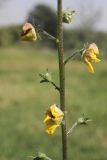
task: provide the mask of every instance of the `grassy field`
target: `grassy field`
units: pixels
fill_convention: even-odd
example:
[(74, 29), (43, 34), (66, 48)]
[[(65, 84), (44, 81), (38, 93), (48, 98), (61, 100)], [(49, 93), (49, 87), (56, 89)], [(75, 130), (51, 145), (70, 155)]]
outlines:
[[(46, 67), (51, 72), (54, 80), (58, 83), (58, 73), (57, 55), (48, 50), (40, 51), (24, 47), (18, 48), (12, 48), (4, 49), (0, 49), (0, 160), (28, 160), (32, 159), (28, 156), (34, 156), (38, 151), (46, 153), (49, 156), (54, 160), (61, 160), (61, 142), (60, 127), (53, 136), (48, 136), (44, 131), (44, 123), (43, 125), (44, 114), (49, 105), (54, 104), (54, 103), (59, 104), (59, 96), (57, 92), (48, 84), (39, 84), (40, 78), (38, 75), (40, 73), (45, 73)], [(85, 126), (78, 127), (68, 139), (69, 142), (68, 145), (69, 160), (107, 160), (107, 123), (106, 125), (107, 117), (107, 61), (103, 61), (95, 66), (96, 75), (90, 75), (87, 71), (85, 64), (80, 62), (74, 62), (67, 64), (66, 69), (66, 103), (68, 118), (68, 129), (83, 113), (93, 119), (93, 122)]]

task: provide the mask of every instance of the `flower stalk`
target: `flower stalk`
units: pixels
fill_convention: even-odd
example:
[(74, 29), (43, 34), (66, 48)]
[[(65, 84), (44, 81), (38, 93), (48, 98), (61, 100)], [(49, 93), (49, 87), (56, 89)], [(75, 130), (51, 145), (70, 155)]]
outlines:
[(50, 34), (44, 30), (42, 30), (42, 33), (48, 37), (49, 39), (54, 40), (57, 44), (58, 40), (58, 39)]
[(70, 133), (71, 135), (73, 131), (78, 125), (85, 125), (92, 121), (90, 118), (84, 116), (84, 113), (83, 116), (77, 119), (77, 120), (71, 127), (68, 131), (67, 133), (67, 137)]
[(72, 135), (72, 133), (75, 127), (76, 128), (78, 124), (76, 121), (72, 126), (67, 133), (67, 137), (71, 132)]
[[(62, 0), (58, 0), (57, 3), (58, 3), (57, 5), (58, 9), (57, 7), (58, 14), (57, 25), (57, 38), (59, 41), (57, 44), (58, 48), (58, 52), (59, 68), (59, 74), (60, 90), (60, 103), (61, 109), (63, 112), (64, 113), (65, 113), (66, 109), (65, 108), (65, 74), (64, 59), (64, 55), (63, 40), (63, 29), (62, 22), (63, 24), (62, 20), (63, 16), (62, 11)], [(63, 160), (67, 160), (67, 141), (66, 126), (66, 114), (64, 114), (64, 118), (63, 117), (64, 124), (63, 122), (61, 126), (62, 130), (62, 152)]]
[(72, 52), (72, 56), (71, 54), (64, 62), (64, 65), (66, 65), (70, 59), (71, 60), (73, 57), (74, 59), (74, 56), (80, 53), (81, 54), (83, 52), (84, 48), (80, 49), (82, 50), (78, 50), (73, 53)]
[(42, 83), (46, 82), (49, 83), (54, 86), (55, 89), (59, 91), (60, 91), (59, 85), (58, 87), (55, 83), (56, 82), (52, 82), (54, 81), (48, 79), (45, 75), (41, 74), (38, 75), (43, 79), (39, 82)]

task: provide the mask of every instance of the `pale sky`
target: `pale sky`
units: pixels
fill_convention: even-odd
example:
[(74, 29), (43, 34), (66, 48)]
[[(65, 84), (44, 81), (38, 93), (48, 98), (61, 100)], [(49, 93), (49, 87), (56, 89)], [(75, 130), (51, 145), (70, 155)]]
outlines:
[[(9, 25), (24, 23), (27, 15), (28, 13), (33, 7), (35, 5), (42, 3), (48, 4), (49, 6), (54, 7), (55, 10), (57, 6), (57, 0), (8, 0), (7, 3), (4, 4), (4, 6), (0, 8), (0, 26)], [(67, 7), (67, 9), (71, 9), (76, 11), (76, 14), (73, 20), (73, 25), (75, 26), (79, 20), (81, 16), (87, 12), (89, 13), (93, 11), (92, 10), (91, 8), (94, 8), (94, 10), (98, 9), (101, 10), (102, 15), (97, 24), (97, 27), (98, 29), (107, 31), (107, 0), (63, 0), (63, 7), (64, 11)], [(80, 10), (80, 9), (82, 6), (83, 10)]]

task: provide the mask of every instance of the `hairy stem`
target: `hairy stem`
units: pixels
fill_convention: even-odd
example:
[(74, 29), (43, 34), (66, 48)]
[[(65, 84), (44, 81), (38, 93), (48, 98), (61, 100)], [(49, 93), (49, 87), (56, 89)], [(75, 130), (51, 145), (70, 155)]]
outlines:
[(66, 65), (68, 62), (70, 60), (77, 54), (81, 53), (84, 49), (83, 47), (83, 49), (75, 51), (72, 55), (71, 55), (64, 61), (64, 65)]
[(53, 41), (57, 42), (57, 39), (53, 36), (47, 32), (43, 30), (44, 31), (42, 31), (44, 35), (48, 36), (49, 38), (50, 39), (55, 40)]
[(72, 126), (67, 133), (67, 137), (68, 135), (68, 134), (72, 133), (75, 128), (77, 127), (78, 123), (76, 121)]
[(60, 90), (59, 86), (56, 85), (55, 82), (51, 81), (53, 80), (49, 80), (46, 78), (47, 77), (41, 74), (38, 75), (42, 78), (43, 78), (40, 82), (40, 83), (47, 82), (54, 86), (56, 90), (57, 89), (59, 92)]
[[(63, 112), (65, 113), (65, 73), (64, 60), (64, 56), (63, 41), (63, 34), (62, 19), (62, 0), (58, 0), (57, 3), (58, 1), (58, 12), (57, 27), (57, 39), (59, 40), (58, 45), (58, 51), (59, 67), (59, 72), (60, 88), (60, 105)], [(62, 152), (63, 154), (62, 153), (63, 160), (67, 160), (67, 141), (66, 126), (66, 113), (64, 116), (64, 123), (62, 125)]]

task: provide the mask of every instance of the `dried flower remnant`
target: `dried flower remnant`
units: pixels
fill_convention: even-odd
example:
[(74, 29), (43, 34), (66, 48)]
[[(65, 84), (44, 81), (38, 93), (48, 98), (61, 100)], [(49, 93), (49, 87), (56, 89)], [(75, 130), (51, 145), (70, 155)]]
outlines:
[(35, 29), (32, 24), (28, 23), (25, 23), (22, 28), (22, 31), (21, 36), (22, 40), (27, 41), (36, 41), (37, 39), (37, 34), (35, 30)]

